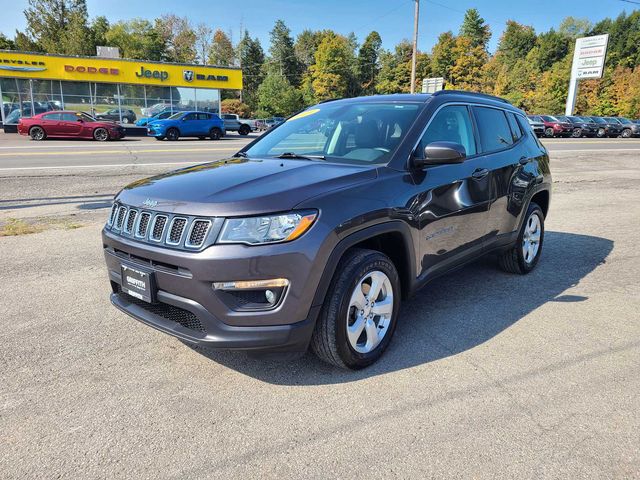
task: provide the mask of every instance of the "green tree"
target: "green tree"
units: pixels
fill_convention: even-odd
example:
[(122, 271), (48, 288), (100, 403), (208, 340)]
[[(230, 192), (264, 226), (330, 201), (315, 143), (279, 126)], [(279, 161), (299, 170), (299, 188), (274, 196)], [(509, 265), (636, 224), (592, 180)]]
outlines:
[(330, 35), (326, 35), (318, 47), (315, 56), (315, 65), (311, 66), (312, 84), (316, 100), (320, 101), (332, 98), (339, 98), (347, 96), (352, 73), (351, 68), (352, 47), (347, 38), (335, 34)]
[(0, 50), (10, 50), (15, 49), (15, 42), (12, 40), (7, 38), (4, 34), (0, 33)]
[(375, 30), (368, 34), (358, 52), (357, 65), (357, 76), (363, 93), (367, 95), (375, 93), (375, 89), (376, 79), (380, 69), (379, 60), (382, 44), (381, 36)]
[(535, 45), (529, 54), (534, 67), (540, 72), (547, 71), (555, 62), (559, 61), (565, 57), (569, 51), (570, 46), (567, 37), (557, 32), (553, 28), (546, 32), (539, 34), (536, 40)]
[(432, 74), (436, 77), (444, 77), (446, 80), (450, 80), (450, 71), (455, 61), (454, 53), (453, 51), (455, 47), (455, 38), (452, 32), (448, 31), (439, 35), (437, 43), (434, 46), (432, 50), (431, 63)]
[(593, 26), (588, 19), (582, 19), (569, 16), (564, 19), (561, 23), (559, 27), (559, 33), (563, 35), (572, 39), (586, 35), (592, 28)]
[(209, 63), (213, 65), (226, 66), (232, 66), (235, 62), (235, 51), (231, 41), (227, 34), (220, 29), (217, 29), (213, 37), (213, 41), (209, 53)]
[(161, 33), (147, 19), (136, 18), (126, 21), (120, 21), (110, 26), (109, 30), (105, 33), (105, 39), (108, 45), (118, 47), (120, 50), (122, 57), (126, 58), (159, 61), (165, 58), (165, 45)]
[(266, 116), (287, 116), (301, 109), (303, 105), (303, 101), (301, 93), (294, 87), (290, 83), (287, 78), (274, 72), (270, 72), (258, 88), (258, 108), (260, 112)]
[(380, 58), (381, 67), (378, 76), (378, 80), (376, 86), (376, 92), (382, 94), (405, 93), (410, 91), (411, 77), (411, 68), (412, 44), (406, 40), (402, 40), (395, 48), (394, 52), (385, 51), (381, 53)]
[(102, 16), (98, 16), (92, 20), (89, 29), (93, 49), (98, 46), (103, 46), (107, 45), (106, 34), (108, 31), (110, 26), (108, 21), (106, 17)]
[(287, 77), (290, 83), (297, 86), (300, 82), (300, 77), (302, 70), (299, 62), (295, 54), (294, 43), (290, 33), (290, 30), (282, 20), (277, 20), (273, 28), (270, 33), (270, 39), (271, 43), (269, 51), (271, 57), (269, 61), (271, 71), (278, 73)]
[(475, 91), (480, 91), (482, 87), (482, 70), (488, 59), (488, 55), (483, 45), (479, 44), (474, 46), (474, 40), (466, 35), (457, 37), (453, 51), (455, 62), (450, 71), (451, 80), (455, 87), (459, 89)]
[(299, 62), (305, 70), (315, 63), (315, 53), (323, 37), (324, 33), (321, 31), (315, 31), (308, 29), (304, 29), (296, 38), (294, 48), (295, 54)]
[(465, 13), (464, 19), (460, 29), (459, 35), (470, 39), (470, 45), (472, 49), (479, 46), (486, 49), (491, 36), (490, 28), (485, 22), (485, 21), (480, 15), (477, 9), (473, 8), (469, 8)]
[(238, 46), (238, 55), (243, 73), (243, 101), (249, 105), (252, 110), (256, 110), (258, 106), (258, 99), (257, 95), (259, 86), (262, 82), (264, 77), (262, 68), (264, 64), (265, 58), (264, 52), (258, 38), (252, 39), (246, 30), (243, 37)]
[(26, 34), (32, 42), (45, 52), (75, 55), (81, 55), (96, 54), (91, 51), (92, 45), (88, 24), (88, 14), (85, 0), (28, 0), (28, 7), (24, 12), (27, 23)]
[(534, 46), (536, 41), (536, 34), (532, 27), (523, 25), (509, 19), (505, 30), (500, 39), (497, 52), (502, 64), (508, 66), (512, 66), (520, 59), (524, 58)]

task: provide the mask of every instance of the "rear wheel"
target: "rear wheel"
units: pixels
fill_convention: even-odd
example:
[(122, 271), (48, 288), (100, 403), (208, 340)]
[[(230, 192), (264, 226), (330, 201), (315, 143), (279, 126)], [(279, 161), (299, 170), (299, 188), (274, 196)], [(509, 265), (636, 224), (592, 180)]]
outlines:
[(32, 140), (39, 141), (46, 139), (46, 133), (42, 127), (38, 126), (30, 127), (29, 134), (32, 139)]
[(96, 128), (93, 133), (93, 138), (97, 141), (102, 141), (100, 142), (106, 141), (109, 139), (109, 135), (108, 131), (104, 128), (99, 127), (101, 128)]
[(552, 137), (554, 136), (554, 132), (553, 128), (549, 127), (545, 129), (545, 136), (548, 137)]
[(166, 136), (167, 140), (174, 141), (178, 140), (179, 138), (179, 131), (175, 128), (171, 128), (166, 132)]
[(359, 369), (372, 364), (381, 356), (389, 344), (395, 330), (400, 303), (400, 285), (398, 273), (394, 265), (386, 255), (374, 250), (354, 249), (346, 254), (339, 264), (327, 294), (311, 340), (311, 346), (315, 354), (323, 361), (342, 368)]
[(631, 136), (631, 129), (624, 129), (621, 136), (624, 138), (630, 138)]
[(213, 140), (219, 140), (222, 136), (222, 132), (219, 128), (215, 127), (214, 127), (210, 130), (209, 135), (209, 137)]
[(596, 135), (598, 138), (602, 138), (605, 137), (606, 133), (605, 129), (603, 128), (599, 128), (596, 134)]
[(537, 264), (541, 255), (544, 237), (544, 215), (541, 209), (537, 204), (532, 202), (529, 206), (524, 222), (518, 235), (516, 243), (499, 257), (499, 264), (502, 269), (510, 273), (526, 274), (533, 270)]
[(239, 129), (238, 132), (240, 135), (245, 136), (249, 134), (251, 130), (249, 126), (245, 124), (242, 124)]

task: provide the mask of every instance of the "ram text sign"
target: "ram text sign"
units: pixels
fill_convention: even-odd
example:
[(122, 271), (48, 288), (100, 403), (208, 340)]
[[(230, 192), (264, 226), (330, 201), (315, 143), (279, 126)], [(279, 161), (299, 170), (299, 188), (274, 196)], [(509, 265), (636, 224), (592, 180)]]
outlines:
[(609, 34), (597, 35), (599, 36), (585, 37), (576, 39), (576, 44), (574, 54), (572, 72), (572, 78), (578, 79), (601, 78), (603, 74)]

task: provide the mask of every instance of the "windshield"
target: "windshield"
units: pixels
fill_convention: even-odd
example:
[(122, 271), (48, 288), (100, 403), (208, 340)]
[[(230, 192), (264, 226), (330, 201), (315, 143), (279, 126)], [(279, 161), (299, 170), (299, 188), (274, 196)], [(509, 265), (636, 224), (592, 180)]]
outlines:
[(328, 161), (353, 164), (380, 164), (387, 163), (415, 120), (420, 104), (416, 103), (379, 103), (360, 102), (345, 104), (326, 104), (311, 108), (291, 118), (258, 141), (245, 152), (248, 156), (268, 156), (275, 157), (287, 153), (303, 156), (324, 157)]
[(557, 116), (555, 117), (558, 121), (567, 123), (571, 123), (571, 121), (565, 116)]
[(606, 120), (610, 123), (615, 123), (613, 124), (619, 123), (617, 119), (613, 117), (605, 117)]
[(94, 118), (87, 114), (83, 112), (77, 112), (76, 115), (79, 119), (80, 118), (86, 122), (92, 122), (96, 121)]
[(178, 119), (185, 113), (183, 112), (179, 112), (174, 114), (169, 117), (168, 118), (168, 119), (173, 120)]
[(551, 116), (545, 115), (547, 116), (542, 116), (543, 120), (549, 122), (557, 122), (559, 121), (555, 118)]
[(599, 117), (591, 117), (594, 122), (600, 124), (606, 124), (607, 122), (603, 119)]
[(631, 124), (634, 123), (629, 120), (630, 119), (622, 118), (618, 118), (618, 121), (623, 124)]

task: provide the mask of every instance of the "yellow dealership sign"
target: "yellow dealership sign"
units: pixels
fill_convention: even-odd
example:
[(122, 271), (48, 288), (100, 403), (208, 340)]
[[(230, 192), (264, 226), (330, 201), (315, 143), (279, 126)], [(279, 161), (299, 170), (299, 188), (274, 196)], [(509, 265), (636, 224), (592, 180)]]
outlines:
[(189, 87), (223, 89), (242, 89), (242, 73), (241, 69), (192, 65), (182, 65), (165, 63), (92, 57), (67, 57), (52, 55), (33, 54), (10, 51), (0, 51), (0, 77), (11, 77), (31, 79), (41, 79), (71, 81), (80, 81), (182, 87)]

